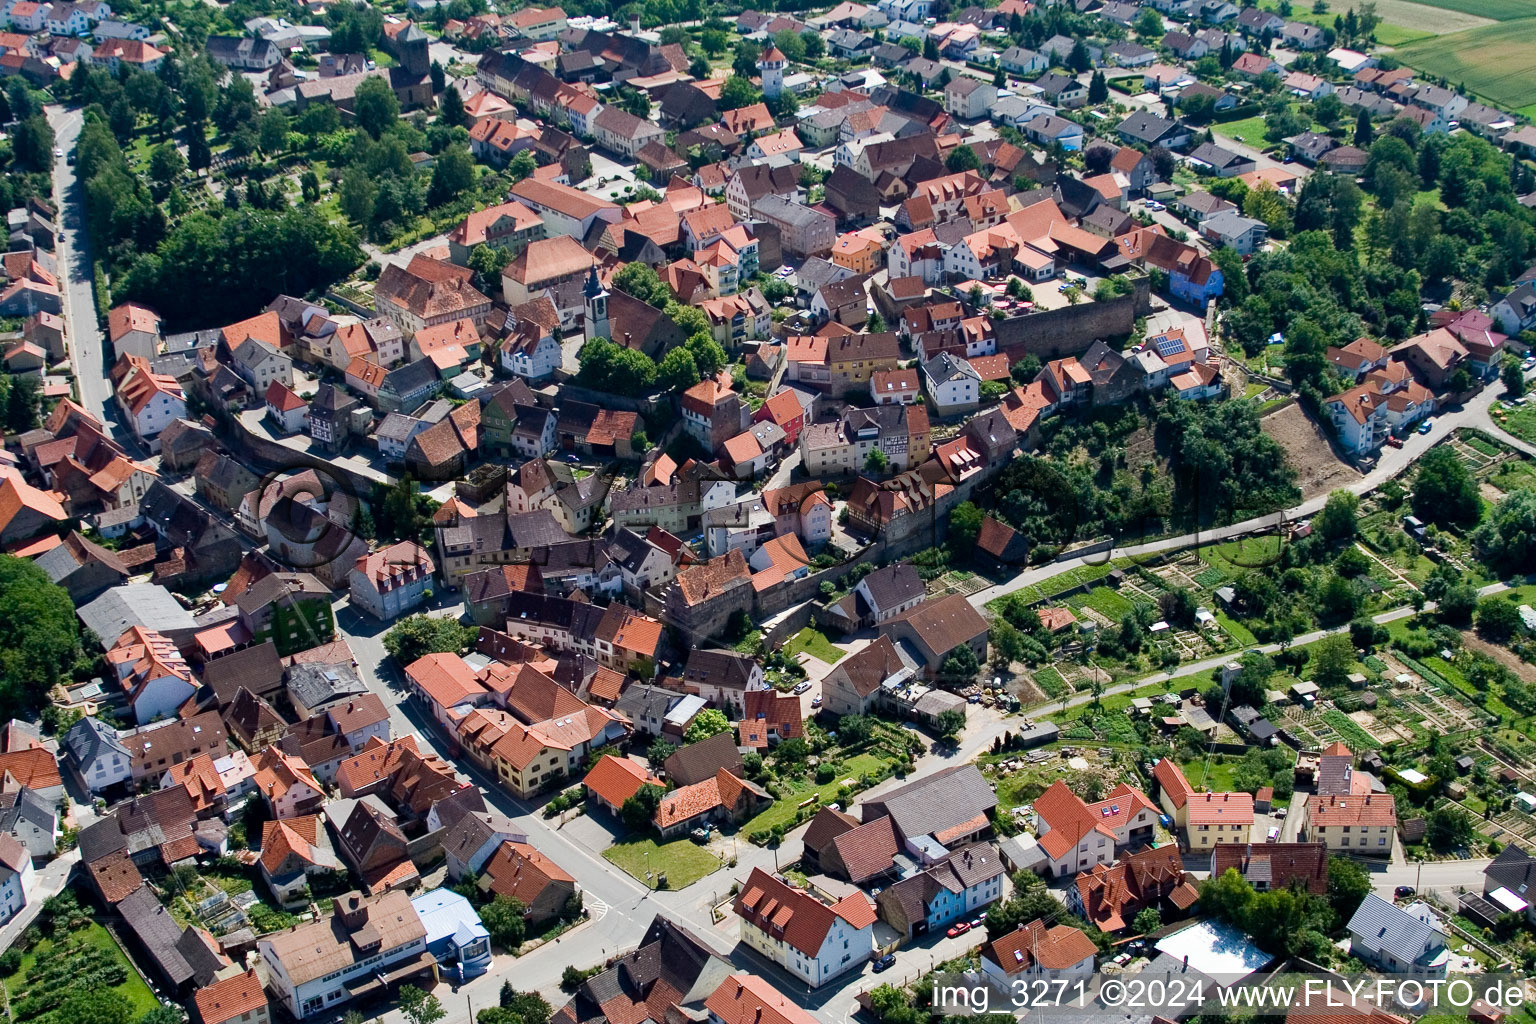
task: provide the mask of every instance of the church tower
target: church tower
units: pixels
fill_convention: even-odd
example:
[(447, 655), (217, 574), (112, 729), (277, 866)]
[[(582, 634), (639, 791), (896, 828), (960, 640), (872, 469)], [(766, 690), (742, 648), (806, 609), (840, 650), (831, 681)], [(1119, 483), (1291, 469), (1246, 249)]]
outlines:
[(588, 280), (585, 286), (585, 338), (589, 341), (597, 337), (611, 338), (611, 329), (608, 311), (608, 301), (609, 293), (599, 281), (595, 264), (590, 271)]

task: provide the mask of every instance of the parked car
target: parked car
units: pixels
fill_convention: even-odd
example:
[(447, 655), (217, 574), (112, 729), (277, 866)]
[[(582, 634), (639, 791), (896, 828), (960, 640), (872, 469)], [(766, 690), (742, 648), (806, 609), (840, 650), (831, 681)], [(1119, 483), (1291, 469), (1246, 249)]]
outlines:
[(873, 965), (873, 972), (878, 973), (886, 971), (894, 965), (896, 958), (893, 953), (887, 953), (874, 960)]
[(1390, 447), (1397, 448), (1402, 448), (1404, 444), (1404, 440), (1400, 437), (1394, 436), (1389, 436), (1386, 442)]
[(1429, 434), (1433, 428), (1435, 418), (1431, 417), (1422, 422), (1418, 428), (1417, 432), (1422, 435)]
[(1145, 208), (1150, 211), (1159, 212), (1166, 210), (1166, 205), (1160, 201), (1150, 199), (1145, 202)]
[(945, 932), (947, 936), (953, 938), (968, 932), (971, 928), (970, 922), (966, 921), (959, 921)]
[(1400, 899), (1410, 897), (1416, 894), (1413, 887), (1405, 885), (1400, 885), (1394, 888), (1394, 897)]
[(803, 681), (794, 686), (793, 693), (796, 695), (800, 695), (806, 692), (810, 689), (812, 684), (808, 681)]
[(821, 707), (823, 700), (822, 696), (819, 695), (812, 699), (811, 705), (813, 708), (817, 708)]

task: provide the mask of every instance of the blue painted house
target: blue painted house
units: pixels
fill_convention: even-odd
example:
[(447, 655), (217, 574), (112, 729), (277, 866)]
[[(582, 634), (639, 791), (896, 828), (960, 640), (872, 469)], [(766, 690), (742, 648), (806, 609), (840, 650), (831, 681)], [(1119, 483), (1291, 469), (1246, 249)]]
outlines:
[(885, 888), (877, 898), (877, 913), (882, 920), (909, 939), (936, 930), (943, 930), (955, 922), (982, 913), (986, 906), (1001, 898), (1006, 870), (999, 850), (992, 843), (979, 843), (964, 847), (932, 865)]
[(489, 936), (476, 911), (465, 897), (449, 889), (439, 888), (414, 897), (411, 902), (426, 929), (426, 947), (439, 964), (444, 975), (462, 980), (483, 974), (490, 967), (492, 956)]

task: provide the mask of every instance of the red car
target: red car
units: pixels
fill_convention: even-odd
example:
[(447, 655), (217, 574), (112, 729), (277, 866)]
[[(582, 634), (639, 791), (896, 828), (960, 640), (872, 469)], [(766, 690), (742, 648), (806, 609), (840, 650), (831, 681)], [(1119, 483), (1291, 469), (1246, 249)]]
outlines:
[(1402, 438), (1394, 436), (1389, 436), (1386, 443), (1391, 447), (1400, 449), (1404, 446), (1404, 441)]
[(970, 930), (971, 924), (967, 921), (960, 921), (947, 930), (946, 935), (952, 938), (964, 934)]

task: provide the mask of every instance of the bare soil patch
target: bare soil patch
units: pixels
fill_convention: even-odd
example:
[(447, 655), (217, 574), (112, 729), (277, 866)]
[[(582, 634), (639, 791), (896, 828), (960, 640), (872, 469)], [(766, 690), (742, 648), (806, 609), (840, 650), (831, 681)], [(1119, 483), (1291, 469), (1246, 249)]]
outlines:
[(1526, 683), (1536, 683), (1536, 667), (1523, 661), (1512, 652), (1501, 646), (1489, 643), (1483, 640), (1473, 631), (1467, 630), (1463, 632), (1464, 643), (1468, 648), (1488, 656), (1508, 668)]
[(1264, 416), (1261, 422), (1262, 429), (1285, 449), (1290, 465), (1297, 471), (1297, 482), (1304, 500), (1344, 486), (1360, 478), (1360, 472), (1338, 457), (1322, 429), (1308, 417), (1299, 404), (1289, 403)]

